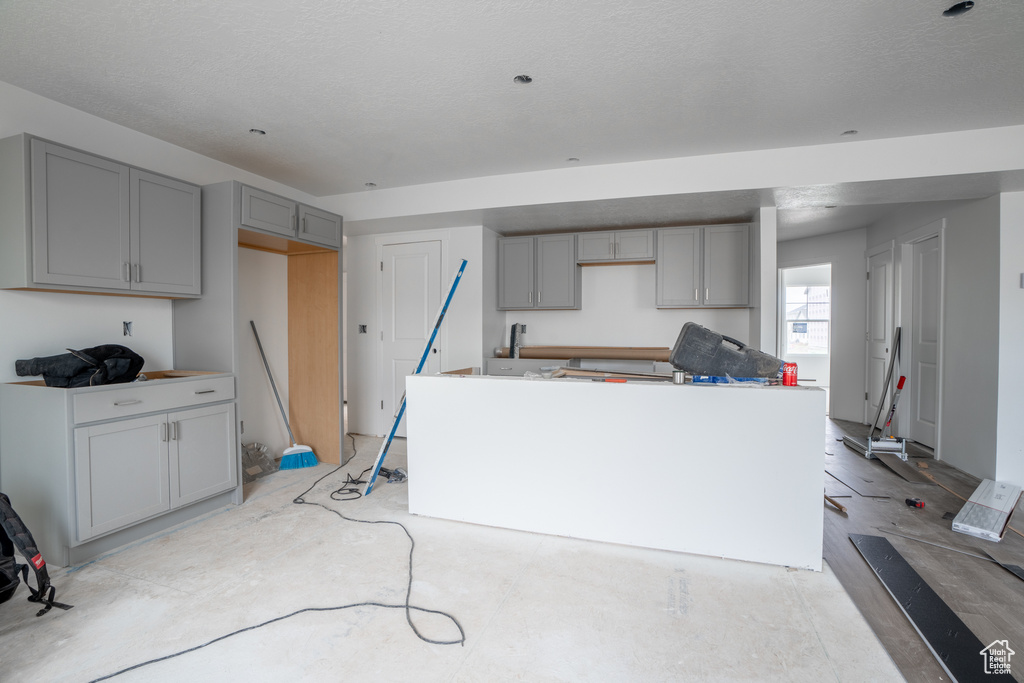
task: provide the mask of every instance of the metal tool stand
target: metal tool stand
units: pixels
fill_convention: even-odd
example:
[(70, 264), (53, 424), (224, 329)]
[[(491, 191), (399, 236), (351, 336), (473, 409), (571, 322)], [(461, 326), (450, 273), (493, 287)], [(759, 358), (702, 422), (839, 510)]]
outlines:
[[(425, 365), (431, 349), (436, 339), (437, 334), (449, 307), (456, 289), (467, 265), (467, 260), (463, 259), (460, 266), (453, 279), (446, 298), (438, 311), (427, 343), (414, 374), (420, 374)], [(404, 392), (399, 407), (395, 415), (392, 427), (387, 438), (382, 445), (373, 466), (371, 474), (363, 494), (368, 496), (372, 490), (384, 460), (391, 445), (406, 408), (406, 396)]]
[(849, 436), (844, 436), (843, 441), (846, 446), (870, 459), (875, 459), (877, 452), (897, 453), (903, 461), (907, 461), (906, 446), (906, 440), (898, 437), (884, 435), (884, 427), (890, 426), (902, 388), (901, 385), (895, 392), (889, 415), (886, 424), (880, 430), (880, 437), (873, 437), (892, 378), (895, 362), (900, 352), (901, 340), (901, 327), (897, 327), (894, 334), (893, 348), (876, 414), (871, 424), (871, 429), (866, 440)]

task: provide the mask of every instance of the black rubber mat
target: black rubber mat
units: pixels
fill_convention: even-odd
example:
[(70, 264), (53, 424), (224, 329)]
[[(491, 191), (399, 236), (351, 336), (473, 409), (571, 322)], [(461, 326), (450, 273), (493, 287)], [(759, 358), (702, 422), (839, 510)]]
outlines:
[(986, 657), (981, 651), (986, 647), (967, 627), (964, 623), (919, 575), (886, 538), (877, 536), (849, 534), (851, 540), (926, 643), (941, 665), (954, 681), (1014, 681), (1013, 676), (1003, 673), (986, 673)]

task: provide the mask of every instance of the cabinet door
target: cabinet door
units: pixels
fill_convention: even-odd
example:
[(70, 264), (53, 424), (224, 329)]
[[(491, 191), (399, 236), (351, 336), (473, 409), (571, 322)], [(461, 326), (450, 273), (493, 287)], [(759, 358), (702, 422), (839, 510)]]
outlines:
[(200, 187), (136, 169), (131, 169), (131, 206), (130, 210), (132, 270), (132, 290), (172, 294), (201, 294), (200, 271), (201, 248), (200, 211)]
[(526, 309), (534, 307), (533, 285), (534, 281), (534, 237), (504, 238), (498, 240), (498, 309)]
[(170, 474), (170, 504), (173, 509), (217, 494), (237, 486), (237, 451), (235, 437), (235, 412), (233, 403), (210, 406), (172, 413), (167, 416), (170, 438), (169, 470)]
[(32, 259), (34, 283), (129, 289), (129, 167), (39, 140), (31, 140)]
[(537, 308), (577, 308), (580, 304), (580, 284), (579, 267), (576, 263), (576, 250), (575, 235), (547, 235), (537, 237), (537, 259), (536, 302)]
[(331, 213), (300, 204), (298, 208), (299, 215), (298, 226), (298, 237), (315, 243), (337, 248), (341, 246), (342, 217)]
[(606, 261), (615, 258), (614, 243), (614, 233), (608, 232), (600, 232), (596, 233), (582, 233), (577, 236), (577, 262), (598, 261)]
[(653, 230), (634, 230), (615, 233), (615, 259), (620, 260), (645, 260), (654, 258), (654, 249)]
[(76, 488), (78, 540), (83, 541), (151, 517), (169, 509), (167, 428), (164, 415), (123, 420), (74, 430), (75, 446), (75, 484)]
[(241, 189), (241, 222), (242, 226), (255, 229), (295, 238), (296, 203), (285, 198), (243, 185)]
[(701, 228), (673, 228), (657, 230), (656, 281), (656, 306), (665, 308), (678, 307), (696, 307), (701, 305), (700, 289), (701, 279)]
[(703, 262), (704, 306), (747, 306), (749, 299), (749, 227), (745, 225), (705, 226), (704, 231), (704, 258)]

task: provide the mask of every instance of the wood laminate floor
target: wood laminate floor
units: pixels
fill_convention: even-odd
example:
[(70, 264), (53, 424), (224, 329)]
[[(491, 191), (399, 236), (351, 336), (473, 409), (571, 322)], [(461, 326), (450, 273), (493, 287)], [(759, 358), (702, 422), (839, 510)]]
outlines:
[[(825, 502), (824, 558), (908, 682), (950, 680), (926, 645), (851, 542), (849, 533), (884, 536), (985, 645), (1003, 638), (1022, 655), (1019, 668), (1010, 660), (1016, 680), (1024, 679), (1024, 582), (997, 564), (959, 553), (949, 548), (984, 557), (986, 553), (1004, 563), (1024, 566), (1024, 537), (1008, 530), (1002, 542), (994, 543), (952, 531), (952, 523), (942, 515), (959, 512), (964, 502), (938, 485), (907, 482), (878, 460), (869, 460), (844, 445), (842, 435), (862, 436), (868, 427), (856, 423), (827, 420), (825, 491), (848, 509), (844, 514)], [(910, 447), (909, 465), (932, 475), (938, 482), (967, 499), (981, 481), (934, 459), (928, 451)], [(1024, 517), (1018, 510), (1011, 519), (1010, 525), (1024, 531)], [(923, 510), (907, 506), (906, 498), (921, 498), (925, 503)], [(979, 653), (978, 681), (985, 678)], [(906, 536), (938, 545), (930, 545)]]

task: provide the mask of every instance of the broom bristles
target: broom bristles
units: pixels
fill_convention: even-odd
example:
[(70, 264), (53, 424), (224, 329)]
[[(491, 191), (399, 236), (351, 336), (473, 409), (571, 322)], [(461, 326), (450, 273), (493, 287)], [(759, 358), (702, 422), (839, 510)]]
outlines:
[(285, 449), (281, 459), (279, 469), (296, 469), (317, 466), (319, 463), (312, 449), (308, 446), (293, 444), (293, 446)]

